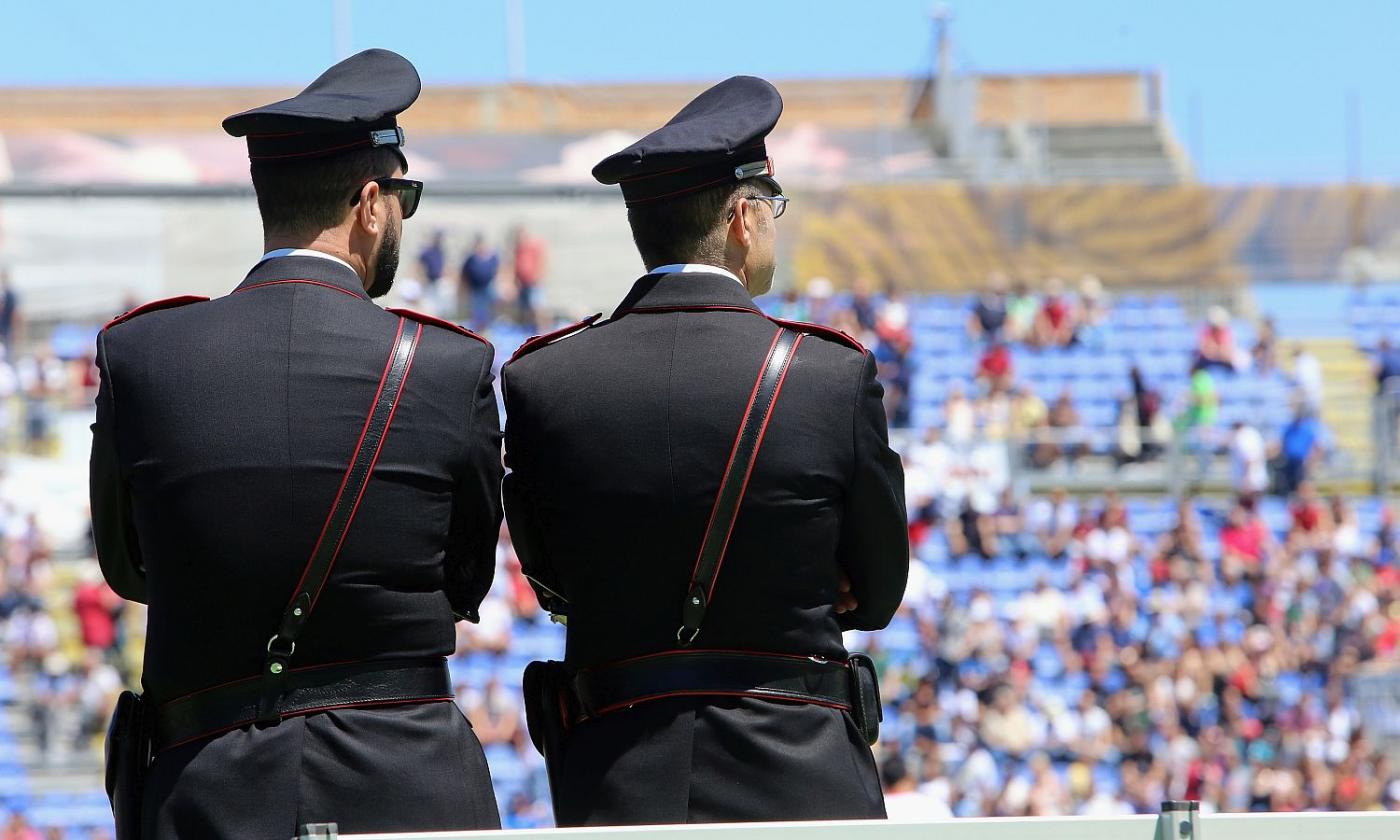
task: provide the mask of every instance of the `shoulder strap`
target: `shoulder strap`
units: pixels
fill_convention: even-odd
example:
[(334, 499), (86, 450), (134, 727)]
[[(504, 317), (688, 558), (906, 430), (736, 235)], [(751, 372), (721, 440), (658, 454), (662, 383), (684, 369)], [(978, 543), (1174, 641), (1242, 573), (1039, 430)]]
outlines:
[(715, 585), (751, 473), (767, 426), (787, 372), (803, 334), (783, 326), (776, 335), (758, 376), (721, 481), (710, 519), (690, 581), (682, 608), (682, 624), (676, 636), (681, 647), (688, 647), (697, 637), (707, 609), (712, 598)]
[(568, 325), (549, 333), (532, 337), (519, 346), (507, 363), (508, 364), (534, 351), (564, 338), (569, 337), (590, 327), (601, 317), (601, 313), (596, 313), (580, 321)]
[(209, 298), (205, 296), (189, 295), (183, 295), (145, 303), (120, 315), (106, 323), (102, 329), (105, 330), (147, 313), (183, 306), (195, 303), (207, 302)]
[(269, 639), (262, 673), (264, 689), (259, 711), (259, 722), (272, 722), (279, 719), (277, 705), (290, 658), (339, 554), (385, 440), (424, 327), (400, 317), (396, 336), (365, 424), (323, 528), (290, 601), (285, 609), (276, 633)]
[(385, 307), (387, 311), (411, 320), (440, 327), (478, 341), (490, 347), (492, 346), (489, 340), (479, 334), (451, 321), (431, 315), (400, 307)]
[(848, 333), (826, 325), (797, 321), (781, 319), (770, 316), (766, 316), (771, 321), (781, 326), (793, 329), (804, 334), (816, 335), (832, 340), (861, 352), (866, 352), (864, 345)]

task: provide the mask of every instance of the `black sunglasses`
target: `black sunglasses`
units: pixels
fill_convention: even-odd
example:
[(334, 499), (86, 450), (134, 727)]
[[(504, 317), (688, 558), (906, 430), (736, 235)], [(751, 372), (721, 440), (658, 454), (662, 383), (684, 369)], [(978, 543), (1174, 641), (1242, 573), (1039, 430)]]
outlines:
[[(372, 179), (385, 193), (392, 194), (398, 198), (401, 206), (403, 219), (408, 219), (415, 213), (421, 198), (423, 187), (423, 182), (404, 178), (386, 177)], [(355, 191), (350, 202), (351, 206), (357, 206), (363, 186)]]

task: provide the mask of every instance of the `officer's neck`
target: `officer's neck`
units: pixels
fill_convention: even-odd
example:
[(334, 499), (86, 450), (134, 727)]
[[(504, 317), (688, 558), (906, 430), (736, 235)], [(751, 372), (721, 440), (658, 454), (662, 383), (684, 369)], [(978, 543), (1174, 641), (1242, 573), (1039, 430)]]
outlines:
[(367, 260), (349, 247), (345, 231), (337, 229), (329, 229), (313, 237), (283, 234), (279, 232), (265, 231), (264, 240), (264, 253), (282, 249), (301, 249), (317, 251), (335, 257), (351, 266), (364, 283), (367, 273)]

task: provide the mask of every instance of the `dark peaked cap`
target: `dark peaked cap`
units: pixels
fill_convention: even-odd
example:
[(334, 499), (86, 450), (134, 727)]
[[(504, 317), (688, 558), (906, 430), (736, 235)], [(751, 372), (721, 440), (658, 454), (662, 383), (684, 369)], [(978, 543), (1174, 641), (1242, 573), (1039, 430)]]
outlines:
[(767, 179), (778, 190), (764, 142), (782, 113), (782, 98), (774, 86), (762, 78), (736, 75), (701, 93), (663, 126), (627, 148), (604, 159), (591, 170), (594, 178), (604, 184), (620, 184), (627, 207), (679, 196), (713, 186), (758, 177)]
[(421, 79), (412, 64), (399, 54), (383, 49), (367, 49), (334, 65), (294, 97), (227, 117), (222, 124), (225, 131), (235, 137), (247, 136), (250, 160), (255, 162), (304, 159), (332, 155), (343, 151), (380, 146), (392, 147), (407, 172), (407, 162), (400, 148), (404, 142), (403, 130), (397, 125), (396, 116), (409, 107), (421, 93)]

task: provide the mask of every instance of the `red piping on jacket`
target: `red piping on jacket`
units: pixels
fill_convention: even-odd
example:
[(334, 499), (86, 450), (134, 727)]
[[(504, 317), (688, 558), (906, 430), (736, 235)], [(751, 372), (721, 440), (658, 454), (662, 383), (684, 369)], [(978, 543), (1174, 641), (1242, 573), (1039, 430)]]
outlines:
[[(773, 355), (782, 334), (780, 330), (773, 338), (745, 408), (741, 414), (741, 421), (725, 467), (721, 475), (721, 494), (717, 496), (707, 523), (705, 534), (692, 571), (688, 589), (694, 586), (699, 567), (709, 542), (709, 536), (720, 506), (724, 477), (730, 474), (744, 430), (744, 421), (751, 411), (762, 383), (763, 375)], [(706, 595), (707, 603), (713, 590), (712, 585)], [(718, 568), (714, 578), (718, 580)], [(727, 545), (728, 537), (726, 533), (725, 544)]]
[[(367, 415), (361, 434), (352, 452), (351, 460), (345, 472), (338, 490), (311, 555), (313, 559), (325, 536), (354, 466), (354, 453), (358, 452), (364, 440), (373, 417), (372, 409)], [(370, 407), (376, 406), (383, 391), (395, 354), (390, 352)], [(311, 560), (309, 559), (293, 592), (289, 607), (299, 597), (311, 567)], [(403, 332), (406, 319), (400, 318), (396, 334), (390, 346), (395, 348)]]
[(675, 656), (680, 657), (691, 655), (720, 654), (731, 654), (789, 659), (803, 661), (818, 659), (844, 666), (848, 664), (847, 660), (830, 659), (820, 656), (731, 649), (687, 649), (681, 650), (670, 650), (641, 655), (582, 669), (582, 671), (592, 672), (641, 661)]
[(296, 278), (285, 279), (261, 282), (235, 290), (234, 294), (265, 287), (283, 284), (301, 284), (317, 286), (333, 290), (353, 297), (360, 298), (354, 292), (332, 284), (308, 279)]
[[(158, 708), (163, 709), (197, 696), (219, 689), (263, 678), (261, 674), (256, 674), (250, 676), (231, 680), (196, 690), (176, 697), (162, 703)], [(317, 670), (360, 663), (368, 660), (351, 660), (290, 668), (288, 671), (293, 673)]]
[[(319, 707), (291, 712), (281, 716), (281, 720), (304, 716), (316, 713), (352, 708), (372, 708), (411, 704), (422, 704), (453, 701), (455, 698), (449, 696), (377, 701), (352, 702)], [(167, 751), (206, 738), (214, 737), (256, 723), (256, 717), (194, 736), (187, 738), (163, 748), (161, 752)]]
[[(347, 521), (353, 523), (356, 514), (364, 495), (368, 488), (369, 482), (392, 425), (392, 421), (403, 396), (416, 355), (417, 348), (425, 325), (417, 324), (417, 332), (414, 338), (414, 350), (410, 356), (398, 391), (368, 469), (365, 482), (361, 486), (360, 491), (351, 510)], [(341, 549), (349, 531), (348, 525), (333, 550), (331, 560), (320, 589), (313, 596), (310, 607), (314, 608), (325, 584), (329, 579)], [(394, 340), (397, 345), (398, 338)]]
[[(804, 337), (803, 333), (798, 333), (789, 352), (788, 360), (777, 384), (760, 428), (755, 445), (754, 457), (750, 460), (743, 478), (739, 495), (740, 505), (744, 497), (768, 425), (776, 408), (778, 398), (787, 375), (790, 371), (797, 351)], [(719, 560), (709, 590), (706, 594), (706, 603), (710, 601), (722, 567), (729, 542), (738, 517), (738, 510), (725, 535), (724, 542), (719, 555)]]
[(490, 342), (484, 337), (456, 323), (424, 313), (400, 307), (386, 307), (387, 311), (420, 323), (430, 324), (448, 329), (481, 342), (489, 347), (491, 346)]
[(210, 299), (204, 296), (190, 295), (182, 295), (149, 302), (136, 307), (114, 318), (105, 324), (102, 329), (105, 330), (129, 320), (139, 315), (199, 302), (205, 302)]
[(772, 701), (776, 700), (820, 706), (850, 712), (852, 707), (842, 704), (825, 702), (808, 698), (786, 697), (751, 692), (735, 691), (673, 691), (643, 697), (609, 706), (595, 712), (591, 718), (597, 718), (609, 713), (655, 700), (677, 697), (711, 697), (718, 696), (748, 698)]

